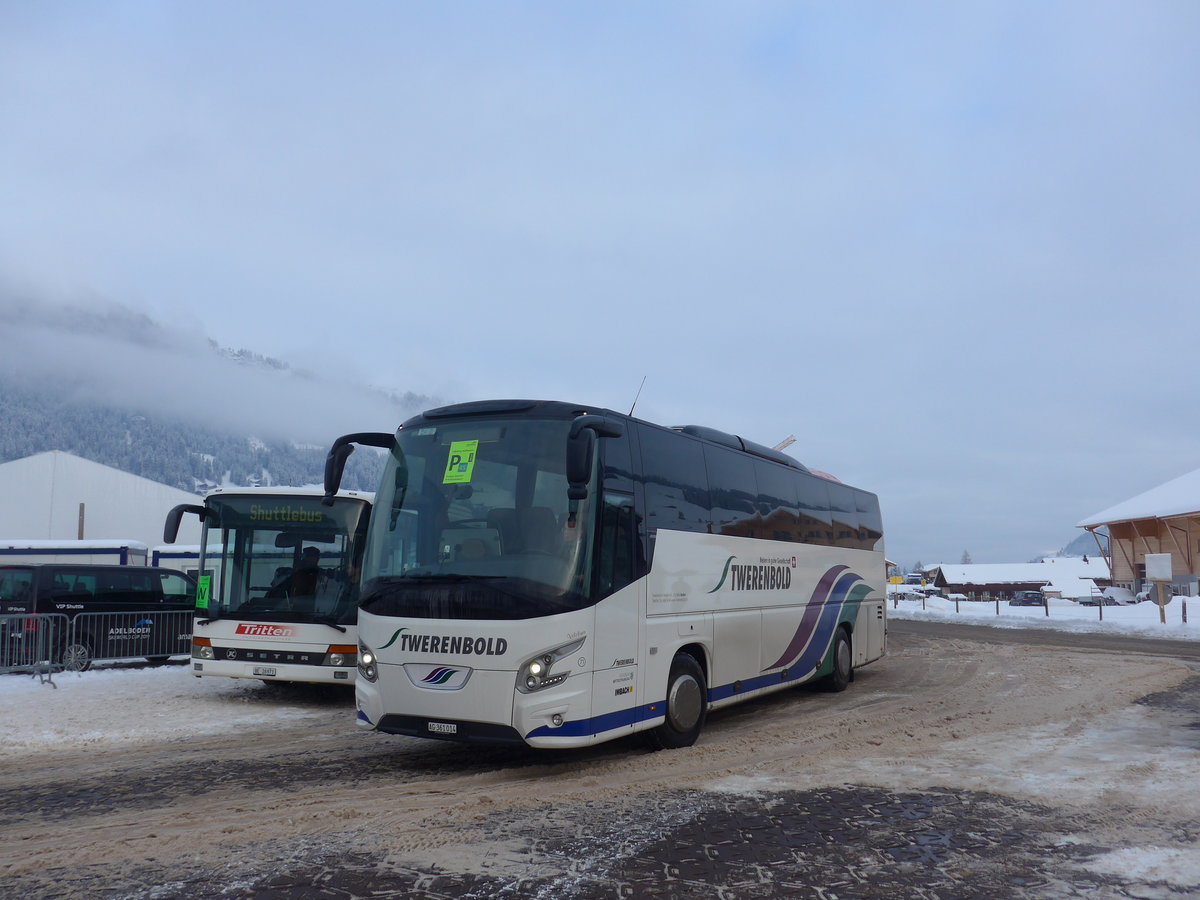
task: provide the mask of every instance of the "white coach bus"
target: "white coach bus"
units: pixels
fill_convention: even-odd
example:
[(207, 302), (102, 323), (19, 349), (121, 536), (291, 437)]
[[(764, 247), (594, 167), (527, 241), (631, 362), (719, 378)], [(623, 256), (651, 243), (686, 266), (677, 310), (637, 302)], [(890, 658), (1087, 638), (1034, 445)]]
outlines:
[(328, 505), (320, 488), (221, 488), (206, 494), (203, 505), (179, 505), (168, 514), (163, 541), (173, 544), (182, 514), (199, 514), (203, 524), (197, 569), (200, 573), (192, 641), (193, 675), (260, 679), (266, 682), (353, 683), (356, 669), (358, 577), (371, 506), (371, 495), (341, 490)]
[(709, 710), (817, 678), (834, 691), (846, 688), (855, 669), (885, 654), (885, 564), (877, 496), (815, 474), (784, 453), (705, 427), (665, 428), (612, 411), (551, 401), (496, 400), (432, 409), (405, 422), (395, 434), (351, 434), (335, 441), (326, 464), (326, 493), (332, 495), (355, 442), (390, 449), (367, 538), (359, 616), (357, 715), (359, 726), (388, 733), (465, 741), (516, 743), (542, 748), (586, 746), (644, 730), (655, 748), (683, 747), (695, 743)]

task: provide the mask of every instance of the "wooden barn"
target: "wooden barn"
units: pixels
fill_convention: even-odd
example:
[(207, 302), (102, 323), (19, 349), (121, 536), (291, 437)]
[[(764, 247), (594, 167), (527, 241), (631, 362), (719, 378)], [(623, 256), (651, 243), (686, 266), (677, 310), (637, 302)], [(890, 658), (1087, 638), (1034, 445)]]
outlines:
[(1082, 520), (1078, 525), (1095, 535), (1098, 529), (1106, 528), (1109, 536), (1109, 558), (1114, 585), (1127, 587), (1135, 592), (1141, 590), (1146, 577), (1145, 558), (1146, 554), (1170, 554), (1172, 581), (1175, 594), (1196, 596), (1200, 569), (1200, 468)]

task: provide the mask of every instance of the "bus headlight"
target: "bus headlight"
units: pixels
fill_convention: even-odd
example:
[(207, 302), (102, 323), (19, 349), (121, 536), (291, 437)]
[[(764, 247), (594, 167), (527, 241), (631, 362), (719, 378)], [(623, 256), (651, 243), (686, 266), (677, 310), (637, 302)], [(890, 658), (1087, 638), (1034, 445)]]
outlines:
[(369, 682), (373, 683), (377, 681), (378, 676), (377, 661), (373, 652), (364, 644), (361, 641), (358, 646), (357, 660), (357, 664), (359, 676)]
[(215, 655), (209, 638), (194, 638), (192, 642), (192, 657), (205, 660), (215, 660)]
[(326, 656), (323, 661), (323, 665), (338, 667), (349, 666), (355, 665), (356, 653), (358, 648), (353, 645), (328, 645)]
[(521, 693), (529, 693), (545, 689), (561, 683), (572, 673), (570, 669), (553, 672), (551, 670), (555, 663), (564, 658), (573, 654), (582, 647), (586, 639), (582, 638), (573, 642), (541, 653), (526, 661), (518, 671), (516, 687)]

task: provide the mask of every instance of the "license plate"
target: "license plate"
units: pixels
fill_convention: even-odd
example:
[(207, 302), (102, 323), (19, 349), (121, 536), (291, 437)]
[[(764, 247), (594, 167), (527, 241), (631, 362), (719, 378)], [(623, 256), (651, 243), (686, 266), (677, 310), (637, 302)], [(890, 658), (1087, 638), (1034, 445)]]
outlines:
[(427, 722), (427, 729), (431, 732), (446, 734), (457, 734), (457, 725), (452, 723)]
[(256, 676), (274, 676), (278, 673), (276, 667), (254, 666), (251, 673)]

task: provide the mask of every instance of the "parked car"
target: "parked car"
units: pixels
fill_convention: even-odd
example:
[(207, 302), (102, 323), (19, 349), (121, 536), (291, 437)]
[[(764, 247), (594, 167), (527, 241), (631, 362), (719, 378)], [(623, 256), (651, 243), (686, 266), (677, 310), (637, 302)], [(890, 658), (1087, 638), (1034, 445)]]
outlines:
[(0, 566), (0, 667), (36, 662), (34, 656), (49, 655), (54, 663), (74, 672), (88, 669), (94, 659), (144, 657), (156, 662), (191, 653), (190, 618), (194, 610), (196, 583), (189, 575), (173, 569), (120, 565), (78, 565), (32, 564)]
[(1045, 606), (1045, 596), (1041, 591), (1033, 590), (1017, 591), (1007, 603), (1011, 606)]

